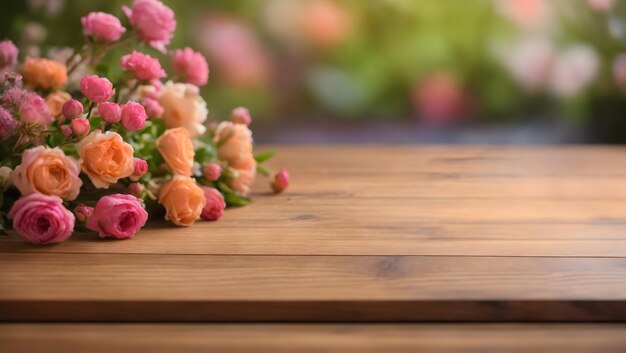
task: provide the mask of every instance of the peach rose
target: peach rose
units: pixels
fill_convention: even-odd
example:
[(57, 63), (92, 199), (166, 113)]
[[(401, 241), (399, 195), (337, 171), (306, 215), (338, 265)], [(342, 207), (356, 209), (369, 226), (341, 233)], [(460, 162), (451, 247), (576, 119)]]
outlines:
[(110, 185), (117, 183), (119, 179), (131, 176), (134, 170), (133, 147), (129, 144), (124, 142), (121, 136), (115, 132), (110, 132), (103, 133), (98, 129), (85, 137), (81, 140), (77, 148), (80, 158), (79, 162), (83, 171), (88, 176), (95, 187), (108, 189)]
[(231, 163), (229, 164), (237, 163), (246, 159), (252, 154), (253, 148), (252, 132), (250, 130), (245, 124), (235, 124), (229, 121), (224, 121), (218, 125), (216, 132), (215, 138), (220, 144), (218, 151), (218, 155), (219, 159)]
[(67, 80), (67, 68), (62, 63), (52, 60), (44, 58), (33, 58), (27, 57), (21, 69), (22, 76), (27, 85), (34, 88), (53, 89), (57, 89), (65, 84)]
[(193, 174), (194, 152), (193, 142), (192, 141), (187, 130), (182, 127), (171, 129), (166, 130), (157, 140), (156, 145), (157, 149), (163, 157), (168, 165), (175, 174), (186, 176), (190, 176)]
[(20, 191), (24, 195), (38, 192), (47, 195), (57, 196), (67, 200), (72, 200), (76, 199), (79, 193), (82, 182), (79, 177), (80, 169), (78, 162), (68, 156), (59, 148), (47, 148), (42, 146), (38, 146), (24, 151), (21, 164), (14, 169), (11, 174), (11, 181)]
[(194, 179), (190, 177), (176, 175), (170, 180), (163, 184), (159, 192), (158, 202), (165, 207), (166, 211), (165, 219), (171, 221), (175, 224), (181, 226), (190, 226), (200, 217), (206, 202), (204, 191), (199, 187)]
[(167, 128), (185, 127), (189, 132), (192, 138), (204, 134), (206, 128), (203, 124), (207, 118), (208, 112), (205, 102), (199, 94), (199, 88), (191, 84), (175, 83), (170, 81), (165, 84), (159, 92), (158, 101), (163, 109), (162, 118)]
[(69, 93), (62, 91), (56, 91), (51, 93), (47, 96), (45, 100), (49, 110), (51, 114), (55, 117), (61, 115), (64, 104), (68, 101), (72, 99), (71, 95)]
[(235, 178), (228, 180), (228, 185), (240, 195), (243, 196), (247, 196), (254, 181), (256, 174), (257, 163), (251, 152), (247, 157), (237, 162), (230, 165), (231, 169), (234, 173)]

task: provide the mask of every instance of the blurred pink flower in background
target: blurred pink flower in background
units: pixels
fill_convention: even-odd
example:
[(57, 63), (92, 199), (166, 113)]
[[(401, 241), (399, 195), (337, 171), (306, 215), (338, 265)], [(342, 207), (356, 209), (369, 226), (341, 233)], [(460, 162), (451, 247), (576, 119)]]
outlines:
[(499, 55), (505, 67), (516, 81), (528, 92), (537, 92), (544, 89), (549, 80), (550, 72), (556, 57), (555, 50), (551, 42), (543, 38), (525, 38), (509, 47), (503, 49)]
[(578, 44), (569, 48), (560, 54), (555, 63), (551, 78), (551, 92), (558, 96), (566, 98), (574, 96), (578, 94), (594, 81), (598, 73), (600, 63), (597, 52), (590, 46), (582, 44)]
[(300, 19), (304, 34), (307, 40), (313, 44), (320, 47), (330, 47), (339, 44), (348, 37), (351, 20), (350, 15), (347, 10), (340, 6), (334, 0), (308, 0), (305, 4)]
[(17, 126), (17, 122), (11, 114), (7, 110), (0, 106), (0, 139), (3, 139), (11, 135)]
[(126, 30), (121, 24), (118, 18), (110, 14), (102, 12), (92, 12), (81, 18), (81, 23), (83, 27), (84, 36), (96, 38), (94, 39), (107, 43), (117, 42)]
[(170, 42), (176, 27), (175, 15), (173, 11), (158, 0), (135, 0), (132, 7), (123, 6), (122, 9), (128, 18), (131, 24), (136, 29), (139, 39), (163, 53), (165, 53), (165, 48)]
[(28, 5), (31, 9), (36, 10), (40, 10), (44, 11), (47, 15), (52, 16), (58, 15), (62, 11), (65, 6), (65, 0), (27, 0)]
[(532, 31), (542, 29), (549, 21), (551, 10), (550, 6), (547, 0), (494, 0), (497, 8), (502, 15), (523, 30)]
[(5, 40), (0, 42), (0, 72), (8, 70), (16, 64), (19, 51), (15, 44), (10, 40)]
[(269, 73), (269, 61), (265, 50), (259, 40), (254, 29), (241, 20), (225, 15), (207, 15), (198, 24), (198, 29), (196, 33), (196, 40), (201, 48), (208, 53), (212, 65), (216, 68), (215, 73), (231, 85), (241, 88), (261, 87), (267, 84)]
[(613, 0), (587, 0), (587, 3), (589, 7), (596, 11), (601, 12), (608, 12), (613, 8), (614, 2)]
[(34, 123), (44, 126), (47, 126), (51, 124), (53, 120), (53, 116), (49, 113), (48, 107), (44, 99), (35, 93), (30, 93), (27, 97), (24, 102), (21, 106), (19, 110), (20, 116), (21, 121), (27, 124)]
[(446, 71), (434, 72), (418, 83), (413, 92), (412, 102), (415, 108), (419, 114), (420, 118), (432, 123), (444, 123), (456, 120), (469, 113), (470, 104), (469, 97), (460, 85), (455, 77)]
[(173, 68), (176, 74), (180, 77), (183, 82), (193, 84), (199, 86), (203, 86), (208, 82), (209, 70), (208, 64), (204, 56), (200, 53), (193, 50), (192, 48), (186, 47), (187, 48), (175, 50), (172, 56)]
[(622, 88), (626, 88), (626, 54), (625, 53), (617, 55), (614, 60), (612, 70), (614, 80), (618, 87)]

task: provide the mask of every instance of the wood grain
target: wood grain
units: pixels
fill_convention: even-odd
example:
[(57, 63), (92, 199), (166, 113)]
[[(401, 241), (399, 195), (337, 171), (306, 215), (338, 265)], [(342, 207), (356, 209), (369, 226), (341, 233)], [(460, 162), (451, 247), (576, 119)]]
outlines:
[(229, 210), (219, 222), (199, 223), (189, 228), (178, 228), (156, 222), (129, 241), (102, 241), (93, 234), (79, 234), (59, 246), (35, 247), (11, 236), (0, 236), (0, 320), (133, 320), (228, 321), (273, 320), (325, 321), (504, 320), (537, 321), (582, 320), (605, 321), (626, 320), (626, 148), (594, 146), (576, 147), (361, 146), (300, 147), (267, 146), (282, 153), (271, 165), (288, 167), (293, 179), (289, 191), (280, 195), (270, 195), (265, 180), (257, 182), (252, 206)]
[(567, 353), (588, 352), (621, 353), (626, 345), (626, 325), (513, 325), (509, 324), (425, 325), (274, 325), (154, 324), (150, 325), (98, 324), (77, 325), (59, 324), (12, 324), (0, 326), (0, 346), (8, 352), (49, 353), (53, 352), (130, 353), (140, 352), (167, 353), (185, 352), (190, 353), (211, 351), (229, 353), (242, 352), (304, 352), (309, 353), (334, 352), (392, 352), (467, 353), (536, 352)]

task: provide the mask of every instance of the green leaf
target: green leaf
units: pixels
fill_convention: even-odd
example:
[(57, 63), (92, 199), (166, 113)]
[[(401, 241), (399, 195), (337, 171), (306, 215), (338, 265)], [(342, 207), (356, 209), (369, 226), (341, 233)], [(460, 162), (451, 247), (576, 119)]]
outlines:
[(255, 159), (258, 163), (262, 163), (274, 157), (277, 154), (274, 152), (264, 152), (266, 153), (262, 153), (255, 155)]
[(263, 167), (261, 166), (257, 166), (257, 173), (258, 173), (267, 177), (271, 176), (270, 175), (269, 171)]
[(104, 120), (100, 117), (91, 117), (89, 120), (90, 124), (90, 128), (91, 130), (98, 129), (102, 123), (103, 121)]
[(48, 140), (48, 143), (50, 147), (56, 147), (60, 145), (63, 141), (64, 140), (64, 136), (62, 134), (58, 133), (51, 134)]
[(239, 207), (247, 205), (251, 202), (251, 200), (247, 198), (239, 196), (233, 193), (225, 193), (224, 196), (226, 202), (229, 207)]
[(218, 189), (224, 193), (234, 193), (236, 192), (232, 189), (225, 183), (221, 181), (218, 181), (217, 184)]

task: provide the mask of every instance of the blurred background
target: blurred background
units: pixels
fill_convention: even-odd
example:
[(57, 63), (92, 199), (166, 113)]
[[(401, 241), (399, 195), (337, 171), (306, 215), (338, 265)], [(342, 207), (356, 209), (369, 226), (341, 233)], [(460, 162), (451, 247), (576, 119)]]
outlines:
[[(626, 1), (608, 0), (292, 0), (162, 0), (177, 13), (178, 28), (170, 49), (192, 46), (206, 54), (210, 67), (210, 83), (202, 89), (213, 119), (225, 119), (232, 108), (242, 105), (251, 109), (256, 142), (322, 143), (626, 143)], [(3, 3), (1, 38), (10, 38), (19, 43), (23, 55), (58, 57), (67, 54), (66, 47), (76, 47), (82, 40), (80, 17), (91, 11), (104, 11), (122, 17), (121, 6), (131, 2), (119, 0), (24, 0)], [(119, 59), (119, 54), (110, 56), (111, 63)], [(157, 53), (145, 48), (153, 56)]]

